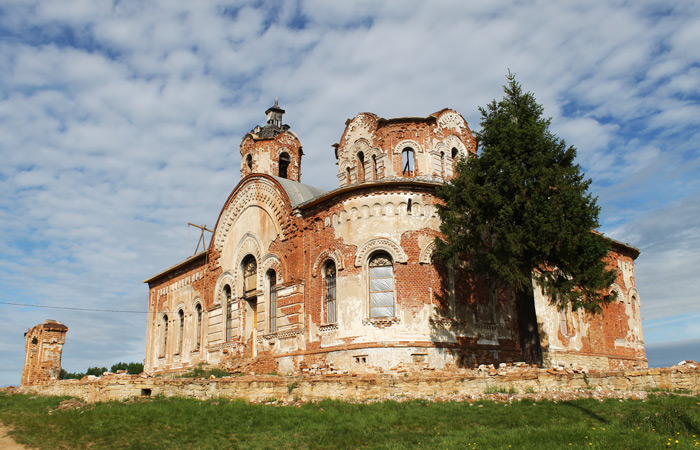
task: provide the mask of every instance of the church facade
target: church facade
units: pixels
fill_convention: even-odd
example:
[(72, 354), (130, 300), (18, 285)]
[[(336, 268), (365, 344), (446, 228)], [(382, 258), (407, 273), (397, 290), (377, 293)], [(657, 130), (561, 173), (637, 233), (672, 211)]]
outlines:
[[(150, 373), (185, 370), (201, 363), (226, 365), (237, 358), (267, 358), (281, 374), (294, 371), (305, 365), (326, 364), (352, 372), (387, 370), (402, 365), (443, 369), (522, 360), (518, 305), (512, 292), (490, 292), (466, 270), (447, 268), (433, 258), (440, 222), (436, 207), (436, 187), (452, 178), (456, 159), (476, 157), (476, 142), (463, 116), (446, 108), (427, 117), (386, 119), (364, 112), (349, 120), (335, 151), (339, 187), (329, 192), (301, 183), (302, 145), (297, 135), (281, 122), (284, 111), (276, 104), (267, 110), (267, 123), (248, 132), (240, 144), (242, 178), (224, 204), (207, 249), (144, 281), (149, 285), (149, 308), (145, 370)], [(596, 317), (573, 311), (558, 311), (536, 288), (535, 307), (544, 364), (600, 369), (647, 367), (641, 329), (640, 303), (634, 280), (634, 262), (639, 250), (615, 241), (606, 263), (617, 270), (617, 300)]]

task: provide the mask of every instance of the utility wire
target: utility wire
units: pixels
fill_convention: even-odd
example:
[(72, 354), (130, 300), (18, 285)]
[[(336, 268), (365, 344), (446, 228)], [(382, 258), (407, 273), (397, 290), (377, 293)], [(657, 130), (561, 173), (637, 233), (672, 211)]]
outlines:
[(55, 306), (41, 305), (29, 304), (10, 302), (0, 302), (0, 304), (29, 307), (41, 308), (50, 309), (71, 310), (80, 311), (99, 312), (120, 313), (147, 314), (151, 311), (120, 310), (97, 309), (85, 308), (70, 307), (62, 306)]

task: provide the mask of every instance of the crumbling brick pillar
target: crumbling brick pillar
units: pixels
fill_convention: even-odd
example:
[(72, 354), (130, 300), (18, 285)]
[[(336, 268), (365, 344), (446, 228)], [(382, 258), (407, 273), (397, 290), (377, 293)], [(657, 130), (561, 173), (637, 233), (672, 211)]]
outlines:
[(42, 324), (37, 325), (25, 332), (25, 362), (21, 382), (22, 386), (42, 384), (59, 378), (61, 367), (62, 350), (68, 327), (54, 320), (48, 319)]

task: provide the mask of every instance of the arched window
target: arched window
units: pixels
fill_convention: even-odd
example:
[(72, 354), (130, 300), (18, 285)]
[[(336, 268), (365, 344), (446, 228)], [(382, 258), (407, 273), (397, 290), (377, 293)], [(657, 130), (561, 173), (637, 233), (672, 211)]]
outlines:
[(200, 303), (195, 306), (196, 318), (196, 342), (195, 349), (196, 351), (200, 350), (201, 345), (202, 325), (202, 308)]
[(323, 272), (324, 287), (325, 319), (326, 323), (337, 323), (336, 290), (336, 266), (333, 261), (329, 261), (324, 265)]
[(225, 285), (223, 289), (224, 305), (226, 313), (225, 325), (226, 329), (225, 337), (226, 341), (231, 341), (233, 337), (232, 323), (233, 321), (233, 310), (232, 293), (230, 285)]
[(370, 318), (393, 317), (395, 313), (394, 294), (394, 284), (393, 261), (390, 255), (385, 252), (377, 252), (371, 256), (369, 261), (370, 297)]
[(402, 166), (403, 168), (402, 173), (404, 177), (413, 177), (415, 174), (415, 156), (413, 148), (409, 147), (405, 147), (402, 152)]
[(268, 288), (269, 302), (269, 332), (276, 332), (277, 299), (276, 274), (274, 270), (269, 270), (267, 273)]
[(348, 168), (346, 168), (346, 185), (350, 185), (351, 183), (351, 170), (348, 166)]
[(358, 182), (363, 182), (365, 179), (365, 171), (364, 164), (365, 162), (364, 153), (360, 151), (360, 152), (357, 153), (357, 172)]
[(560, 330), (562, 335), (567, 336), (568, 336), (569, 332), (567, 320), (567, 316), (566, 311), (562, 309), (561, 311), (560, 309)]
[(445, 159), (445, 153), (446, 152), (442, 151), (440, 153), (440, 176), (444, 178), (446, 174)]
[(160, 357), (166, 357), (167, 347), (168, 324), (168, 317), (165, 313), (162, 318), (161, 327), (161, 344)]
[(279, 161), (279, 177), (284, 178), (288, 178), (288, 169), (290, 162), (290, 157), (288, 153), (284, 152), (280, 154)]
[(243, 297), (247, 300), (255, 297), (257, 288), (257, 263), (255, 259), (252, 255), (246, 256), (242, 262), (243, 278)]
[(248, 169), (252, 171), (253, 166), (252, 155), (250, 154), (249, 153), (246, 157), (246, 165), (248, 168)]
[(373, 180), (378, 180), (377, 162), (377, 158), (376, 155), (372, 155), (371, 159), (372, 169)]
[(184, 312), (181, 308), (178, 313), (179, 319), (178, 345), (178, 348), (177, 353), (180, 354), (182, 353), (184, 337)]
[(451, 151), (451, 156), (453, 160), (456, 160), (458, 158), (459, 152), (457, 148), (455, 147), (453, 147)]

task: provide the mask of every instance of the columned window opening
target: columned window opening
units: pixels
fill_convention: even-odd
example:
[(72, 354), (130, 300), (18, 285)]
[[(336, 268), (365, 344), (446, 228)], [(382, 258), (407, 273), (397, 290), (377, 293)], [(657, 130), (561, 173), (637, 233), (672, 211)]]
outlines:
[(200, 350), (201, 345), (202, 327), (202, 308), (200, 304), (197, 304), (195, 308), (196, 314), (196, 341), (195, 350)]
[(243, 274), (243, 298), (247, 306), (245, 323), (244, 338), (252, 340), (252, 349), (253, 357), (257, 356), (258, 307), (257, 296), (257, 262), (254, 256), (249, 254), (242, 260), (241, 267)]
[(275, 270), (269, 270), (267, 274), (269, 298), (269, 330), (271, 333), (276, 332), (277, 300), (276, 275)]
[(385, 252), (378, 252), (373, 254), (369, 261), (370, 287), (370, 318), (393, 317), (395, 313), (394, 292), (394, 284), (393, 261), (390, 255)]
[(350, 185), (351, 183), (351, 171), (349, 167), (347, 168), (346, 169), (346, 185)]
[(334, 261), (328, 261), (323, 268), (325, 315), (326, 323), (337, 323), (336, 291), (336, 267)]
[(252, 255), (248, 255), (242, 262), (243, 274), (243, 297), (247, 300), (254, 298), (257, 288), (257, 263), (255, 259)]
[(226, 315), (225, 324), (226, 330), (225, 335), (226, 341), (231, 341), (233, 337), (232, 323), (233, 321), (233, 308), (232, 293), (230, 285), (225, 285), (223, 289), (224, 305), (226, 311)]
[(184, 337), (184, 312), (181, 308), (178, 313), (179, 319), (178, 345), (177, 353), (180, 354), (182, 353)]
[(253, 166), (252, 155), (250, 154), (249, 153), (246, 157), (246, 165), (248, 168), (248, 169), (252, 171)]
[(410, 147), (408, 147), (402, 150), (402, 164), (403, 168), (402, 173), (404, 177), (413, 177), (415, 174), (415, 151)]
[(161, 332), (162, 332), (161, 339), (161, 346), (160, 357), (166, 357), (167, 347), (168, 324), (168, 318), (167, 314), (163, 315), (162, 319)]
[(288, 169), (290, 162), (290, 157), (288, 153), (284, 152), (280, 154), (279, 161), (279, 177), (284, 178), (288, 178)]
[(361, 152), (361, 151), (357, 153), (357, 166), (358, 182), (363, 182), (365, 179), (365, 171), (364, 166), (365, 160), (363, 152)]
[(376, 155), (372, 155), (371, 159), (371, 163), (372, 169), (373, 180), (378, 180), (377, 162), (377, 158)]

